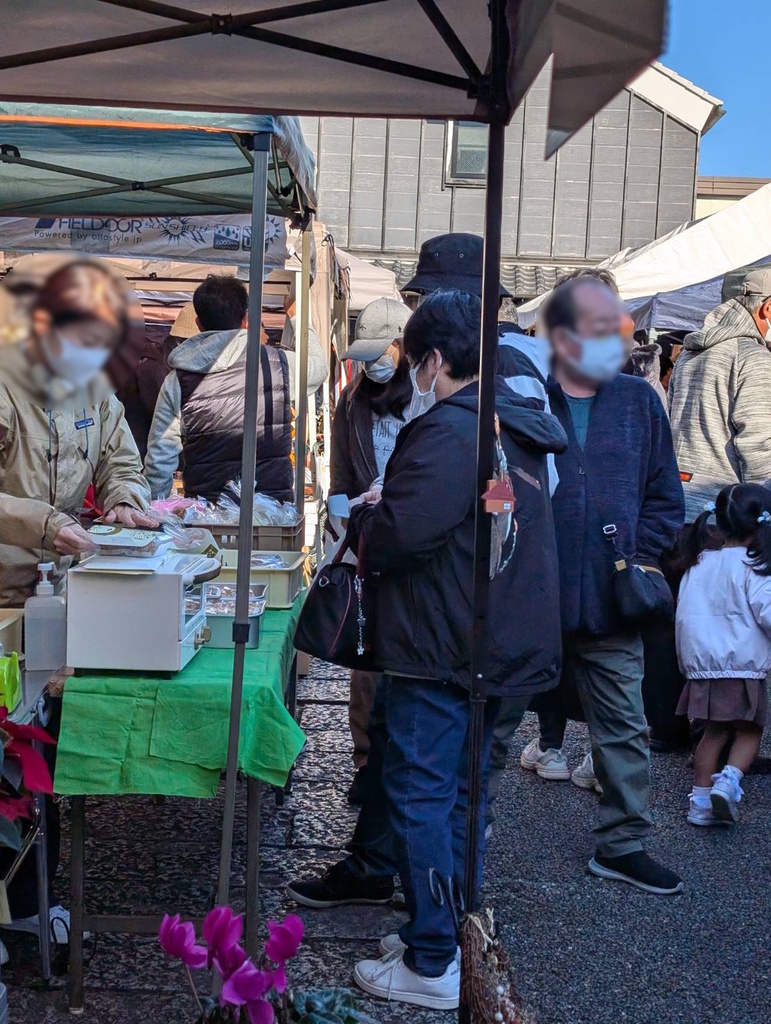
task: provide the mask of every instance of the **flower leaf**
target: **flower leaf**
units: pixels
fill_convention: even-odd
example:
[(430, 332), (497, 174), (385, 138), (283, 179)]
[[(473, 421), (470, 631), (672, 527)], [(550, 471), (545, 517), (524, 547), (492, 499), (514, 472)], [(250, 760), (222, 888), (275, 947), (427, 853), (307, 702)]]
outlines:
[[(18, 790), (22, 782), (22, 771), (21, 764), (16, 758), (12, 757), (5, 758), (4, 755), (0, 767), (0, 777), (8, 781), (13, 789)], [(0, 750), (4, 750), (1, 746)]]
[(21, 838), (18, 830), (14, 823), (5, 817), (0, 817), (0, 845), (8, 847), (18, 852), (21, 848)]

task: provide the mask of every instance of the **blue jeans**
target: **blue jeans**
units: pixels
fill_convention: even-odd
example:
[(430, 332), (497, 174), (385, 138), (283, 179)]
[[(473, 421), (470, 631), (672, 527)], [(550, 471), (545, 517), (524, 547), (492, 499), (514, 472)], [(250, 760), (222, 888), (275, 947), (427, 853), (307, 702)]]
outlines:
[[(464, 879), (467, 799), (467, 741), (470, 718), (469, 694), (454, 684), (386, 675), (385, 704), (388, 738), (382, 782), (389, 804), (395, 856), (411, 920), (399, 932), (407, 947), (404, 959), (408, 967), (425, 977), (441, 976), (455, 956), (458, 939), (449, 905), (438, 906), (430, 892), (429, 873), (432, 867), (442, 879), (454, 877), (462, 892)], [(478, 890), (481, 884), (484, 850), (484, 822), (490, 750), (500, 699), (490, 699), (485, 708), (482, 795), (479, 820)]]

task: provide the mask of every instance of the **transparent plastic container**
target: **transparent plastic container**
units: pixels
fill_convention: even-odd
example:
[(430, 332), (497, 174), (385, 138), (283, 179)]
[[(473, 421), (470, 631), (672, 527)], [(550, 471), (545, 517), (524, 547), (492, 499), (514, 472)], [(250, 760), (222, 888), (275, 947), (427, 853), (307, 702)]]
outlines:
[(66, 627), (66, 601), (64, 597), (56, 595), (48, 576), (55, 568), (53, 563), (43, 563), (37, 566), (42, 578), (36, 588), (35, 594), (26, 600), (24, 611), (25, 647), (25, 666), (27, 670), (55, 672), (64, 667), (66, 663), (67, 632)]

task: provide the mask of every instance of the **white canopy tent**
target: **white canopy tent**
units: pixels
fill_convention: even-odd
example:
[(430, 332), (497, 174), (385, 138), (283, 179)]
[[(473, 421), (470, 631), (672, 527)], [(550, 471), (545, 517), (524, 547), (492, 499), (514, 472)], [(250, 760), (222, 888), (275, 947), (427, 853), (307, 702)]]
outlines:
[[(686, 224), (665, 236), (639, 249), (625, 250), (599, 265), (613, 273), (622, 298), (628, 303), (632, 312), (660, 293), (670, 293), (718, 278), (733, 269), (757, 262), (771, 255), (771, 184), (767, 184), (736, 203), (702, 220)], [(520, 307), (517, 312), (520, 325), (526, 329), (535, 323), (538, 308), (546, 297), (546, 293)]]

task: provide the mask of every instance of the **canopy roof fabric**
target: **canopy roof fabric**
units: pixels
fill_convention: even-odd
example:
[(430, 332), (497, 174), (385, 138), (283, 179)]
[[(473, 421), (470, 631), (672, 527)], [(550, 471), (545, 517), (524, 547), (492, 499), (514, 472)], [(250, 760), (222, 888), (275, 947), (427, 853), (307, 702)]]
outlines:
[[(640, 326), (673, 329), (693, 329), (716, 302), (709, 304), (716, 295), (719, 302), (721, 279), (728, 271), (763, 261), (771, 254), (771, 182), (743, 199), (704, 219), (683, 225), (659, 239), (636, 249), (624, 250), (599, 265), (613, 273), (622, 298), (626, 301)], [(529, 327), (535, 322), (538, 308), (546, 297), (546, 293), (518, 308), (520, 326)]]
[(11, 103), (0, 102), (0, 214), (98, 215), (103, 216), (213, 214), (251, 210), (252, 191), (252, 157), (244, 143), (244, 137), (266, 132), (272, 134), (268, 212), (279, 217), (303, 216), (314, 204), (314, 163), (295, 118), (260, 115), (220, 115), (203, 112)]
[[(22, 6), (14, 0), (0, 0), (3, 37), (0, 46), (0, 98), (58, 103), (72, 96), (82, 103), (257, 112), (492, 119), (497, 115), (489, 81), (491, 27), (487, 0), (231, 0), (223, 12), (212, 14), (211, 0), (180, 0), (177, 4), (135, 0), (42, 0)], [(550, 117), (550, 151), (576, 130), (661, 51), (666, 0), (507, 0), (507, 18), (511, 37), (508, 91), (509, 114), (518, 103), (551, 53), (555, 56)]]

